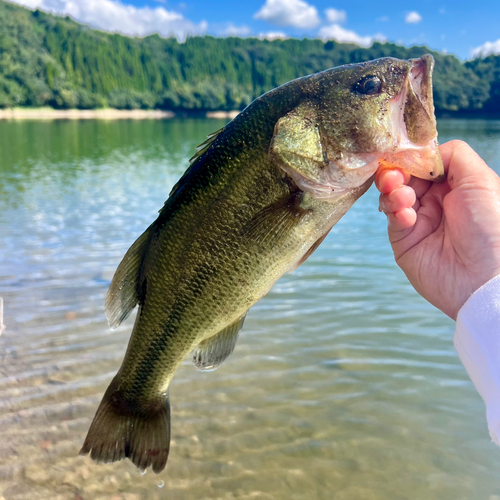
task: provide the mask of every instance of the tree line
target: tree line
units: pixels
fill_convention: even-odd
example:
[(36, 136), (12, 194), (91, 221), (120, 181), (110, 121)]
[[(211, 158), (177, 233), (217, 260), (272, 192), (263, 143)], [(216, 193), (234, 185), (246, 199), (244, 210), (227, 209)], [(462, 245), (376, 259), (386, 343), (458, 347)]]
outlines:
[(124, 109), (168, 109), (176, 111), (241, 110), (262, 93), (294, 78), (336, 66), (387, 56), (407, 59), (431, 52), (436, 60), (434, 79), (434, 99), (437, 113), (500, 114), (500, 56), (494, 55), (462, 63), (457, 57), (432, 51), (424, 46), (405, 47), (390, 43), (374, 43), (370, 48), (362, 48), (357, 45), (311, 39), (264, 40), (251, 38), (196, 36), (181, 43), (174, 38), (162, 38), (157, 35), (135, 38), (93, 30), (66, 17), (55, 16), (38, 10), (32, 11), (0, 0), (0, 108), (19, 106), (90, 109), (104, 107)]

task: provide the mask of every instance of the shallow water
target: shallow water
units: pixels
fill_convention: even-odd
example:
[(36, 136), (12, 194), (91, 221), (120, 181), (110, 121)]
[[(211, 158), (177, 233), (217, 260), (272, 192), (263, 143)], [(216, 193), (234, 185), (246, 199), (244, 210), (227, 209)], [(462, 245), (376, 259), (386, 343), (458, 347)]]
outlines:
[[(378, 196), (373, 188), (350, 210), (312, 257), (295, 272), (282, 278), (264, 299), (251, 309), (234, 354), (217, 372), (199, 373), (187, 362), (179, 370), (172, 385), (172, 449), (167, 469), (159, 475), (141, 475), (128, 461), (102, 466), (77, 455), (105, 388), (120, 364), (131, 329), (133, 317), (112, 333), (104, 317), (104, 297), (117, 264), (132, 242), (152, 222), (197, 144), (224, 121), (179, 119), (164, 121), (0, 122), (0, 294), (3, 298), (5, 330), (0, 338), (0, 499), (38, 499), (272, 499), (396, 500), (410, 499), (500, 499), (500, 449), (489, 441), (483, 405), (460, 363), (452, 345), (454, 323), (419, 297), (394, 263), (387, 240), (385, 217), (377, 212)], [(500, 121), (440, 120), (440, 142), (453, 138), (465, 139), (500, 173)]]

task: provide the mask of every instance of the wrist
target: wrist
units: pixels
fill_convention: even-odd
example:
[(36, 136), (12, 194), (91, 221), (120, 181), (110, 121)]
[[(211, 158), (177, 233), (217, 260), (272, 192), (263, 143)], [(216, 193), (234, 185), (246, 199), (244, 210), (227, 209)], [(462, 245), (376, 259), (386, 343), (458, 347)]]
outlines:
[[(463, 279), (457, 281), (455, 289), (455, 297), (450, 299), (450, 314), (445, 311), (451, 318), (457, 321), (460, 313), (468, 304), (470, 300), (486, 286), (494, 286), (494, 280), (500, 276), (500, 269), (498, 269), (481, 275), (477, 274), (468, 279), (464, 275)], [(468, 308), (476, 306), (469, 304)]]
[(463, 302), (463, 304), (457, 309), (457, 322), (459, 317), (460, 316), (468, 315), (468, 317), (477, 315), (484, 306), (485, 308), (485, 302), (494, 301), (496, 296), (500, 304), (500, 269), (499, 272), (481, 280), (472, 287), (472, 292), (470, 292)]

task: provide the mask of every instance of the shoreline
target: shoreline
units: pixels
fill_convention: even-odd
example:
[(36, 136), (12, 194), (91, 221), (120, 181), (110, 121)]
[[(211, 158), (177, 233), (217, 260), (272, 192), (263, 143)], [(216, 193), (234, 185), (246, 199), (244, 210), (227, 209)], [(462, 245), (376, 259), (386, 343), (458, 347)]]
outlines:
[[(125, 110), (109, 108), (88, 110), (74, 109), (56, 109), (48, 108), (16, 108), (0, 109), (0, 120), (83, 120), (88, 119), (111, 120), (127, 119), (131, 120), (154, 119), (170, 119), (177, 116), (175, 112), (164, 110)], [(210, 111), (205, 113), (193, 113), (193, 116), (201, 115), (207, 118), (226, 119), (233, 119), (240, 111)], [(186, 113), (180, 113), (180, 116), (186, 116)]]
[[(185, 118), (190, 117), (216, 119), (226, 119), (230, 120), (236, 117), (241, 111), (236, 110), (226, 111), (210, 111), (186, 110), (178, 111), (151, 109), (147, 110), (139, 109), (130, 110), (111, 108), (103, 108), (87, 110), (79, 109), (56, 109), (48, 107), (34, 108), (12, 108), (0, 109), (0, 121), (35, 120), (49, 121), (52, 120), (85, 120), (89, 119), (106, 120), (116, 120), (125, 119), (129, 120), (160, 119), (169, 119), (177, 117)], [(459, 112), (437, 111), (435, 116), (439, 119), (459, 118), (474, 119), (500, 119), (500, 114), (496, 113), (488, 113), (477, 111), (471, 112), (457, 111)]]

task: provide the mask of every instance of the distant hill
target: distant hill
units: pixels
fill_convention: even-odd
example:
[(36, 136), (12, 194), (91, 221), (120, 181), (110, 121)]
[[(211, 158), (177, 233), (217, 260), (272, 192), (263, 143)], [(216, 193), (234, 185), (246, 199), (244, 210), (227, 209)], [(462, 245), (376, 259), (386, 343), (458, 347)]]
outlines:
[(388, 43), (376, 43), (370, 48), (315, 39), (262, 40), (253, 38), (216, 38), (209, 36), (188, 38), (183, 44), (172, 38), (161, 38), (155, 35), (144, 38), (134, 38), (93, 30), (70, 19), (52, 15), (38, 10), (32, 11), (0, 0), (0, 107), (27, 106), (51, 106), (55, 108), (83, 108), (113, 107), (121, 109), (154, 108), (189, 111), (224, 110), (241, 109), (262, 93), (291, 79), (339, 65), (388, 56), (403, 58), (417, 57), (430, 51), (436, 59), (434, 86), (437, 113), (500, 113), (500, 56), (493, 56), (464, 63), (454, 56), (434, 52), (425, 47), (404, 47)]

